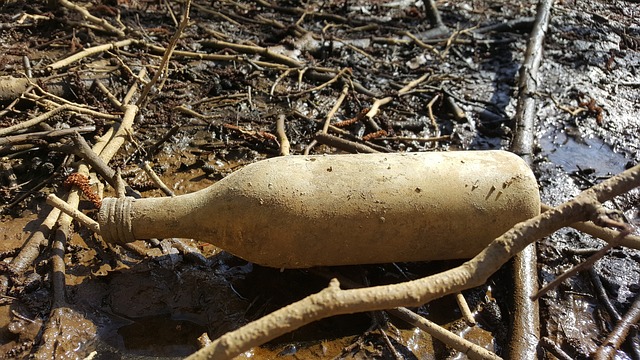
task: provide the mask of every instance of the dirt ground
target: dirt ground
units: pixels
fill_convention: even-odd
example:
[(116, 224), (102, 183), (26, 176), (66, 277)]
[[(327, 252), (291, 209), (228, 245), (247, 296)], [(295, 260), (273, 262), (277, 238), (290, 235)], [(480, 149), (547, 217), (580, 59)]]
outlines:
[[(349, 153), (354, 143), (385, 152), (509, 149), (517, 94), (517, 78), (536, 10), (536, 1), (505, 1), (437, 2), (447, 32), (435, 36), (422, 1), (192, 1), (189, 23), (178, 40), (164, 75), (142, 105), (128, 140), (109, 165), (120, 169), (126, 182), (145, 197), (165, 196), (138, 165), (146, 161), (175, 194), (189, 193), (211, 185), (245, 165), (281, 154), (275, 122), (283, 114), (291, 154)], [(202, 333), (212, 339), (325, 287), (331, 277), (344, 277), (367, 285), (395, 283), (433, 274), (460, 262), (404, 263), (281, 271), (254, 265), (196, 239), (168, 239), (135, 243), (135, 249), (109, 245), (77, 223), (64, 248), (64, 297), (55, 298), (54, 232), (37, 246), (32, 261), (18, 269), (14, 263), (51, 209), (44, 200), (49, 193), (64, 194), (66, 178), (77, 169), (78, 158), (68, 151), (70, 135), (9, 137), (0, 132), (0, 208), (2, 212), (0, 247), (0, 358), (10, 358), (135, 359), (180, 358), (197, 351)], [(545, 45), (537, 95), (536, 152), (533, 166), (544, 203), (557, 205), (606, 178), (640, 162), (640, 4), (636, 1), (566, 1), (556, 1)], [(122, 102), (144, 68), (147, 82), (157, 73), (165, 49), (170, 44), (184, 10), (184, 2), (123, 0), (75, 2), (123, 32), (121, 36), (56, 1), (27, 3), (7, 0), (0, 2), (0, 131), (50, 111), (46, 101), (76, 103), (101, 113), (122, 116), (122, 111), (97, 83)], [(615, 247), (589, 270), (581, 272), (541, 298), (541, 335), (573, 358), (590, 358), (640, 293), (640, 252)], [(307, 326), (244, 354), (240, 358), (384, 358), (423, 359), (464, 358), (420, 330), (381, 312), (334, 317)], [(463, 320), (452, 295), (413, 310), (434, 322), (504, 357), (511, 330), (511, 275), (507, 265), (483, 286), (463, 292), (479, 325), (469, 327)], [(543, 285), (603, 246), (604, 242), (570, 229), (564, 229), (538, 243), (539, 284)], [(43, 123), (10, 135), (75, 128), (91, 145), (113, 125), (113, 119), (63, 110)], [(638, 188), (605, 205), (616, 210), (638, 233), (640, 193)], [(59, 67), (51, 65), (81, 50), (126, 39), (135, 41), (104, 50)], [(640, 359), (638, 331), (634, 328), (616, 358)], [(330, 115), (329, 134), (351, 141), (337, 148), (325, 140), (310, 146)], [(369, 122), (364, 115), (377, 98), (392, 97)], [(51, 309), (61, 301), (65, 305), (58, 324), (51, 325)], [(83, 197), (79, 208), (95, 217), (96, 206)], [(421, 77), (421, 81), (405, 95), (398, 91)], [(60, 328), (54, 340), (47, 336), (46, 326)], [(539, 358), (559, 358), (540, 346)], [(100, 192), (101, 177), (93, 177), (90, 185)], [(29, 76), (33, 86), (15, 84)], [(104, 194), (115, 195), (108, 184)]]

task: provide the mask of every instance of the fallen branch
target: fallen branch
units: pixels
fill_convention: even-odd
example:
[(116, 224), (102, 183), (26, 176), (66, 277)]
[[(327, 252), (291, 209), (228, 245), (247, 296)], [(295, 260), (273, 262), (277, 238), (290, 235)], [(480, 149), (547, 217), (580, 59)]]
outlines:
[(426, 332), (434, 338), (439, 340), (449, 346), (465, 355), (471, 359), (489, 359), (496, 360), (501, 358), (488, 350), (465, 339), (424, 318), (409, 310), (403, 307), (394, 309), (386, 310), (391, 314), (421, 329)]
[(49, 65), (47, 68), (50, 71), (56, 70), (68, 66), (77, 61), (90, 56), (100, 53), (126, 46), (133, 44), (136, 41), (132, 39), (126, 39), (113, 43), (96, 46), (84, 49), (81, 51), (66, 58)]
[(237, 44), (218, 40), (209, 40), (200, 43), (205, 47), (220, 49), (228, 49), (236, 51), (240, 53), (249, 54), (255, 54), (263, 56), (283, 65), (294, 68), (302, 68), (304, 64), (292, 58), (274, 51), (274, 49), (257, 46)]
[(377, 153), (380, 152), (366, 145), (358, 143), (344, 139), (331, 135), (319, 132), (315, 136), (315, 140), (320, 143), (335, 147), (339, 149), (353, 153)]
[[(325, 119), (321, 133), (326, 134), (330, 126), (331, 121), (342, 104), (348, 92), (349, 87), (346, 85), (344, 85), (340, 95), (336, 101), (332, 108), (326, 116)], [(311, 149), (318, 143), (318, 139), (314, 139), (304, 150), (304, 155), (308, 155)]]
[(109, 23), (105, 20), (92, 15), (87, 9), (81, 6), (74, 4), (67, 0), (58, 0), (59, 4), (64, 7), (73, 11), (75, 11), (81, 14), (83, 18), (96, 25), (101, 29), (105, 31), (116, 35), (121, 38), (125, 36), (123, 29), (119, 29), (115, 27)]
[(290, 152), (290, 144), (286, 134), (285, 127), (285, 123), (286, 117), (284, 114), (280, 114), (277, 119), (276, 126), (276, 132), (278, 139), (279, 144), (280, 142), (280, 155), (287, 156)]
[[(48, 214), (38, 227), (38, 230), (30, 234), (30, 235), (20, 250), (17, 256), (12, 259), (8, 266), (11, 276), (14, 280), (23, 276), (29, 266), (31, 266), (40, 253), (40, 247), (46, 245), (50, 234), (61, 212), (58, 208), (49, 209)], [(5, 275), (0, 275), (0, 295), (6, 295), (9, 284), (9, 277)]]
[(65, 129), (47, 131), (30, 133), (12, 136), (0, 137), (0, 146), (8, 145), (12, 145), (38, 141), (45, 141), (51, 139), (67, 136), (74, 133), (84, 133), (96, 131), (96, 127), (91, 125), (92, 126), (84, 126)]
[(638, 295), (634, 301), (630, 308), (620, 321), (617, 324), (594, 355), (594, 359), (599, 360), (614, 359), (617, 351), (626, 338), (631, 327), (640, 321), (640, 295)]
[(589, 219), (594, 215), (599, 204), (640, 185), (640, 164), (581, 193), (572, 200), (517, 225), (496, 239), (474, 258), (455, 268), (425, 278), (398, 284), (350, 290), (340, 290), (338, 281), (334, 279), (327, 288), (224, 335), (211, 343), (212, 344), (188, 357), (189, 360), (204, 359), (230, 359), (252, 348), (314, 321), (336, 315), (379, 310), (405, 306), (420, 306), (430, 301), (445, 295), (482, 285), (496, 271), (513, 256), (535, 241), (575, 222)]
[[(373, 117), (377, 115), (380, 107), (389, 103), (395, 98), (391, 96), (380, 98), (381, 99), (375, 99), (374, 102), (366, 114), (364, 119), (367, 120), (367, 124), (371, 127), (373, 131), (378, 131), (382, 129), (373, 121)], [(430, 75), (429, 73), (425, 73), (419, 78), (410, 82), (399, 90), (397, 93), (397, 96), (401, 96), (408, 93), (422, 82), (427, 79)]]
[(146, 160), (140, 164), (140, 166), (159, 189), (167, 196), (173, 197), (175, 194), (158, 176)]
[(191, 0), (187, 0), (183, 16), (177, 30), (170, 40), (167, 48), (163, 56), (159, 67), (150, 81), (146, 83), (136, 104), (138, 106), (142, 106), (147, 101), (147, 97), (152, 88), (157, 82), (160, 77), (164, 74), (165, 76), (162, 83), (158, 87), (158, 92), (162, 88), (167, 76), (165, 73), (168, 71), (168, 64), (174, 51), (178, 41), (189, 23), (189, 16), (191, 5)]
[(76, 220), (80, 222), (80, 223), (94, 232), (100, 235), (100, 227), (98, 223), (77, 209), (77, 205), (75, 206), (66, 202), (58, 197), (54, 194), (49, 194), (46, 200), (48, 204), (55, 207), (59, 209), (67, 215)]
[[(610, 250), (615, 246), (619, 244), (614, 243), (607, 244), (607, 245), (591, 256), (585, 261), (574, 267), (564, 272), (546, 285), (542, 288), (534, 295), (531, 298), (532, 301), (536, 301), (542, 296), (552, 289), (556, 287), (565, 280), (570, 277), (574, 275), (580, 271), (590, 268), (595, 262), (601, 258)], [(621, 233), (621, 238), (627, 235), (628, 233)]]
[[(517, 106), (513, 127), (514, 137), (510, 147), (511, 151), (519, 155), (531, 166), (533, 165), (534, 127), (537, 113), (534, 95), (537, 90), (538, 70), (542, 59), (543, 43), (548, 28), (553, 0), (540, 0), (538, 4), (535, 23), (528, 42), (524, 61), (520, 70)], [(540, 330), (539, 307), (535, 297), (538, 288), (536, 247), (533, 243), (514, 257), (512, 272), (514, 277), (513, 294), (513, 321), (509, 351), (509, 358), (536, 358)]]

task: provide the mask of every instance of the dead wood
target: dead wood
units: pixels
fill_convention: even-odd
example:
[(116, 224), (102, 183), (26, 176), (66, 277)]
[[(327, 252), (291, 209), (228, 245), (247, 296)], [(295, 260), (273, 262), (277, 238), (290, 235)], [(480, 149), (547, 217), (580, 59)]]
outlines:
[[(536, 19), (528, 43), (524, 61), (520, 71), (518, 87), (518, 98), (513, 128), (514, 138), (510, 147), (513, 152), (519, 155), (531, 166), (533, 165), (534, 127), (537, 111), (534, 95), (537, 90), (538, 72), (542, 58), (544, 40), (549, 25), (553, 0), (540, 0), (537, 7)], [(540, 330), (539, 307), (533, 296), (538, 290), (536, 245), (532, 243), (514, 257), (512, 272), (514, 276), (512, 330), (509, 345), (509, 358), (536, 358)]]
[(285, 128), (285, 124), (286, 116), (282, 114), (278, 116), (276, 124), (276, 131), (279, 143), (280, 143), (280, 155), (286, 156), (290, 154), (290, 144), (286, 134)]
[(69, 66), (75, 62), (90, 56), (104, 52), (133, 44), (135, 41), (132, 39), (126, 39), (113, 43), (105, 44), (92, 47), (84, 49), (81, 51), (66, 58), (49, 65), (47, 68), (50, 71), (57, 70)]
[[(56, 0), (60, 5), (70, 10), (75, 11), (81, 14), (84, 19), (95, 25), (98, 29), (102, 29), (103, 31), (111, 33), (121, 38), (125, 36), (124, 28), (117, 28), (109, 23), (105, 19), (99, 18), (93, 15), (85, 8), (79, 5), (77, 5), (67, 0)], [(86, 23), (85, 26), (89, 26)]]
[(191, 0), (187, 0), (185, 6), (183, 16), (175, 33), (169, 41), (169, 45), (163, 55), (159, 68), (150, 81), (146, 83), (136, 104), (138, 106), (144, 106), (144, 105), (148, 99), (147, 97), (152, 88), (154, 87), (162, 75), (164, 75), (162, 82), (157, 86), (157, 91), (161, 90), (167, 77), (168, 65), (179, 39), (183, 32), (189, 24), (189, 15), (191, 7)]
[[(54, 144), (49, 146), (49, 148), (56, 150), (75, 154), (81, 158), (98, 174), (110, 185), (115, 189), (118, 186), (117, 183), (116, 171), (109, 167), (107, 163), (99, 156), (94, 151), (79, 133), (75, 133), (72, 139), (72, 145), (58, 145)], [(125, 190), (128, 195), (133, 197), (140, 198), (140, 194), (129, 186), (125, 184)]]
[(334, 315), (386, 309), (404, 306), (419, 306), (434, 299), (483, 284), (488, 278), (513, 256), (538, 239), (575, 222), (590, 219), (595, 216), (599, 204), (636, 187), (640, 186), (640, 164), (597, 185), (581, 193), (572, 200), (527, 221), (520, 223), (495, 240), (479, 254), (459, 267), (417, 280), (393, 285), (383, 286), (352, 290), (341, 290), (338, 281), (334, 279), (324, 290), (278, 310), (239, 329), (226, 334), (216, 340), (210, 345), (187, 358), (191, 360), (215, 358), (216, 359), (230, 359), (253, 347), (257, 346), (311, 322)]
[(325, 134), (320, 132), (316, 134), (315, 139), (320, 143), (335, 147), (339, 149), (347, 151), (353, 153), (375, 153), (380, 152), (366, 145), (340, 138), (329, 134)]
[(0, 137), (0, 146), (21, 144), (31, 142), (39, 142), (51, 140), (70, 135), (74, 133), (86, 133), (96, 131), (96, 126), (82, 126), (79, 127), (64, 129), (30, 133), (12, 136)]
[[(27, 240), (20, 250), (17, 256), (12, 259), (9, 265), (10, 273), (14, 280), (23, 276), (25, 272), (33, 263), (40, 253), (40, 247), (47, 245), (49, 236), (60, 214), (60, 209), (54, 208), (49, 210), (46, 216), (38, 227), (38, 230), (30, 234)], [(10, 278), (4, 274), (0, 276), (0, 295), (5, 295), (8, 289)]]
[(594, 355), (594, 359), (601, 360), (615, 358), (615, 354), (627, 337), (631, 327), (637, 324), (640, 320), (640, 296), (637, 296), (630, 308), (607, 337), (601, 346)]
[[(578, 222), (570, 225), (570, 227), (610, 243), (615, 240), (620, 242), (619, 245), (640, 250), (640, 236), (630, 234), (623, 238), (620, 238), (620, 232), (618, 231), (596, 225), (591, 221), (585, 221), (583, 222)], [(542, 212), (547, 211), (553, 207), (543, 204), (541, 207)]]

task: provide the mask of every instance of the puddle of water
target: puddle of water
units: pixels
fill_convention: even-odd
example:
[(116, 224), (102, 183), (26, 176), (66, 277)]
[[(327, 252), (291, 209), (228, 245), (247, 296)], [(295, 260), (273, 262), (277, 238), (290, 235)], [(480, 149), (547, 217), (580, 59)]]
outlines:
[(609, 145), (605, 144), (601, 139), (594, 137), (575, 137), (568, 134), (564, 131), (553, 129), (540, 138), (540, 143), (542, 150), (542, 154), (555, 164), (561, 166), (566, 172), (570, 173), (582, 170), (592, 170), (593, 175), (598, 176), (605, 176), (618, 173), (625, 170), (625, 166), (628, 161), (623, 155), (614, 152)]

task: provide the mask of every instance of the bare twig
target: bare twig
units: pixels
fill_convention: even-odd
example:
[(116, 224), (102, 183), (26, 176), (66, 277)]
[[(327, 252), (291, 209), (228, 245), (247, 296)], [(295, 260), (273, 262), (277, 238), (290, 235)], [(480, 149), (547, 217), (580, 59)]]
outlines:
[(96, 25), (100, 28), (107, 32), (112, 33), (116, 35), (121, 38), (125, 36), (123, 29), (119, 29), (115, 27), (105, 20), (92, 15), (87, 9), (81, 6), (75, 4), (67, 0), (58, 0), (59, 4), (66, 8), (77, 12), (81, 14), (83, 18)]
[[(572, 276), (578, 272), (590, 267), (598, 260), (608, 252), (613, 247), (618, 245), (618, 241), (614, 241), (609, 243), (593, 255), (589, 257), (586, 261), (566, 271), (542, 288), (530, 299), (533, 301), (535, 301), (545, 294), (550, 290), (558, 286), (558, 285), (569, 277)], [(629, 230), (620, 232), (619, 238), (622, 238), (629, 234)]]
[[(365, 116), (366, 119), (369, 120), (369, 124), (372, 126), (374, 131), (378, 131), (382, 129), (372, 120), (378, 112), (380, 107), (387, 104), (393, 100), (393, 97), (389, 96), (381, 99), (376, 99), (369, 110)], [(419, 78), (410, 82), (398, 91), (397, 95), (400, 96), (404, 95), (409, 92), (430, 76), (430, 73), (425, 73)]]
[(175, 193), (160, 179), (156, 173), (151, 167), (147, 161), (145, 161), (140, 164), (140, 166), (145, 172), (149, 177), (164, 194), (168, 196), (175, 196)]
[(463, 294), (460, 292), (456, 294), (456, 300), (459, 308), (461, 312), (463, 318), (469, 327), (470, 326), (475, 326), (476, 322), (474, 317)]
[(58, 61), (48, 66), (49, 71), (56, 70), (68, 66), (73, 63), (84, 58), (100, 53), (126, 46), (130, 45), (134, 43), (134, 39), (126, 39), (113, 43), (96, 46), (84, 49), (83, 50), (64, 59)]
[(554, 356), (560, 360), (573, 360), (573, 358), (566, 354), (557, 344), (547, 337), (542, 337), (541, 342), (542, 346), (548, 351), (552, 353)]
[(397, 308), (395, 309), (387, 310), (387, 312), (423, 330), (433, 337), (439, 340), (472, 359), (491, 359), (496, 360), (501, 358), (488, 350), (469, 341), (449, 331), (421, 316), (405, 308)]
[[(340, 95), (336, 101), (332, 108), (326, 116), (321, 133), (326, 134), (329, 128), (332, 119), (335, 115), (342, 104), (347, 94), (349, 89), (348, 85), (344, 85)], [(305, 148), (304, 153), (306, 155), (308, 155), (311, 149), (315, 146), (318, 141), (319, 140), (315, 139)]]
[(125, 141), (128, 136), (129, 136), (133, 122), (138, 111), (138, 107), (134, 105), (124, 105), (123, 107), (125, 112), (121, 123), (118, 127), (117, 130), (110, 140), (108, 144), (100, 153), (100, 157), (108, 163), (113, 157)]
[(91, 132), (95, 131), (96, 127), (92, 125), (88, 126), (84, 126), (65, 129), (47, 131), (30, 133), (18, 135), (4, 137), (0, 137), (0, 146), (7, 145), (12, 145), (42, 140), (52, 139), (66, 136), (75, 133), (84, 133)]
[[(27, 240), (20, 250), (20, 252), (10, 262), (9, 267), (13, 276), (21, 276), (34, 261), (40, 253), (40, 246), (45, 245), (48, 241), (49, 236), (61, 212), (58, 208), (52, 208), (48, 213), (35, 232), (31, 233)], [(0, 295), (6, 294), (9, 282), (9, 278), (4, 275), (0, 275)]]
[(218, 40), (210, 40), (201, 42), (203, 46), (221, 49), (230, 49), (241, 53), (250, 54), (258, 54), (284, 65), (294, 68), (302, 68), (303, 64), (293, 58), (286, 56), (274, 51), (273, 49), (258, 46), (237, 44)]
[[(147, 97), (152, 88), (157, 82), (160, 77), (168, 71), (168, 63), (183, 32), (189, 24), (189, 16), (191, 5), (191, 0), (186, 0), (185, 9), (180, 23), (177, 30), (170, 40), (167, 48), (164, 54), (159, 67), (150, 81), (146, 83), (140, 96), (136, 104), (138, 106), (142, 106), (147, 101)], [(160, 92), (163, 83), (157, 87)]]
[(58, 113), (69, 109), (70, 107), (67, 105), (63, 105), (47, 112), (43, 114), (29, 120), (25, 121), (15, 125), (0, 129), (0, 136), (2, 136), (37, 125), (39, 123), (47, 120)]
[[(620, 232), (599, 226), (590, 221), (586, 222), (579, 222), (569, 225), (573, 228), (580, 231), (603, 240), (610, 243), (617, 239), (616, 241), (620, 241), (619, 245), (640, 250), (640, 236), (630, 234), (620, 240)], [(553, 208), (549, 206), (542, 204), (541, 209), (543, 212)]]
[(594, 355), (594, 359), (598, 360), (613, 359), (617, 350), (618, 350), (626, 338), (631, 327), (640, 321), (640, 295), (638, 295), (627, 312), (615, 327)]
[(276, 132), (280, 146), (280, 154), (284, 156), (289, 155), (290, 149), (290, 144), (286, 134), (285, 127), (285, 123), (286, 117), (283, 113), (277, 116), (276, 127)]
[(358, 143), (337, 137), (332, 135), (326, 134), (320, 132), (315, 134), (315, 138), (318, 142), (344, 150), (353, 153), (377, 153), (380, 152), (366, 145)]
[(50, 194), (47, 198), (47, 203), (52, 206), (56, 207), (66, 214), (79, 222), (94, 232), (100, 235), (100, 227), (97, 222), (78, 210), (77, 207), (78, 206), (74, 207), (58, 197), (54, 194)]
[(596, 270), (591, 266), (588, 271), (593, 285), (598, 298), (601, 303), (602, 303), (609, 314), (614, 321), (619, 322), (622, 318), (611, 302), (605, 290), (599, 275)]

